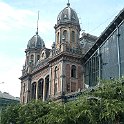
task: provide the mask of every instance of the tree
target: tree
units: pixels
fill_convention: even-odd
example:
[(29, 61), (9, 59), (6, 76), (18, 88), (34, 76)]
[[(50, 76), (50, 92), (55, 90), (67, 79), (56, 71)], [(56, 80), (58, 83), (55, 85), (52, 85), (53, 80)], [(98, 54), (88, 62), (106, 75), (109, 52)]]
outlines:
[(119, 80), (102, 81), (100, 85), (96, 87), (92, 88), (89, 89), (85, 91), (75, 100), (62, 104), (63, 103), (51, 102), (33, 101), (25, 105), (21, 105), (9, 106), (5, 109), (2, 112), (2, 124), (11, 124), (9, 123), (16, 124), (117, 124), (124, 123), (124, 100), (123, 102), (124, 96), (124, 92), (123, 79)]

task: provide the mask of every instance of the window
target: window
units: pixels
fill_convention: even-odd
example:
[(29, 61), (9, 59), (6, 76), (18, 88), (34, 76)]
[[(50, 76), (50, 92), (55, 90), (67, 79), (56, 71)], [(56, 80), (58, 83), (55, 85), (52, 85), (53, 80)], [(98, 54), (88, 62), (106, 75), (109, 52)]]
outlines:
[(57, 34), (57, 45), (59, 42), (59, 31)]
[(63, 33), (63, 38), (66, 42), (67, 40), (67, 30), (64, 30)]
[(70, 69), (71, 71), (70, 67), (71, 69), (70, 64), (67, 64), (66, 67), (66, 90), (69, 94), (70, 90), (70, 78), (71, 72)]
[(46, 76), (45, 81), (45, 94), (44, 97), (46, 101), (49, 97), (49, 76), (50, 75)]
[(54, 79), (54, 95), (58, 94), (57, 93), (57, 84), (58, 72), (58, 67), (56, 65), (55, 69), (54, 76), (55, 81)]
[(31, 55), (31, 63), (35, 62), (34, 61), (34, 55)]
[(74, 65), (72, 65), (71, 72), (71, 77), (76, 78), (76, 66)]
[(76, 32), (72, 31), (72, 42), (75, 42), (75, 33)]
[(38, 99), (42, 99), (43, 97), (43, 88), (44, 80), (42, 79), (41, 78), (38, 82)]
[(57, 77), (57, 73), (58, 69), (56, 65), (55, 70), (55, 80)]
[(36, 99), (36, 82), (35, 82), (33, 83), (32, 84), (32, 99)]

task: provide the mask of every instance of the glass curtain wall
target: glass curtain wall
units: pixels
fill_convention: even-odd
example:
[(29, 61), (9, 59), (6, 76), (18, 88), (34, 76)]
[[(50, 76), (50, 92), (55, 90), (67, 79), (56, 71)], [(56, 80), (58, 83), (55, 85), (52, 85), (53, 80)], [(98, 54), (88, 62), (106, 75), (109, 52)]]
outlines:
[(120, 25), (119, 30), (119, 40), (120, 54), (120, 64), (121, 70), (120, 68), (121, 72), (121, 76), (124, 76), (124, 22)]
[(119, 78), (120, 76), (124, 76), (124, 21), (120, 26), (116, 28), (116, 29), (104, 42), (94, 53), (86, 62), (84, 66), (85, 68), (85, 76), (84, 74), (85, 79), (85, 83), (90, 86), (94, 86), (98, 83), (98, 79), (110, 79)]
[(119, 76), (118, 61), (118, 55), (117, 40), (117, 29), (105, 42), (100, 48), (100, 53), (101, 57), (100, 55), (101, 59), (100, 57), (101, 62), (100, 63), (101, 67), (100, 71), (101, 69), (101, 78), (104, 79), (110, 79), (117, 78)]
[(85, 65), (85, 76), (84, 74), (85, 78), (85, 83), (90, 86), (95, 86), (99, 77), (99, 55), (97, 50), (94, 55), (89, 59)]

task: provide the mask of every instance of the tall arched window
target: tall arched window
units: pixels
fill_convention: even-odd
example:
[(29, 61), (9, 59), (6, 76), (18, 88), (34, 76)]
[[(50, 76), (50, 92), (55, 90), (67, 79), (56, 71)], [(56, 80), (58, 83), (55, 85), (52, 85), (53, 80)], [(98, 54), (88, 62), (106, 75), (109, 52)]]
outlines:
[(49, 96), (49, 74), (45, 79), (45, 100), (47, 100)]
[(72, 31), (72, 42), (75, 42), (75, 33), (76, 32)]
[(36, 99), (36, 82), (33, 82), (32, 85), (32, 92), (31, 90), (32, 95), (32, 99)]
[(54, 83), (54, 95), (58, 94), (57, 93), (57, 84), (58, 72), (58, 67), (56, 65), (55, 70), (54, 74), (55, 72), (54, 77), (55, 75), (54, 80), (55, 78)]
[(67, 30), (64, 30), (63, 33), (63, 37), (66, 42), (67, 40)]
[(31, 63), (35, 62), (34, 61), (34, 55), (31, 55)]
[(55, 80), (57, 77), (57, 73), (58, 69), (56, 65), (55, 70)]
[(57, 34), (57, 45), (59, 42), (59, 31)]
[(76, 78), (76, 66), (74, 65), (72, 65), (71, 70), (71, 77)]
[(41, 78), (38, 82), (38, 99), (42, 99), (43, 97), (43, 88), (44, 80), (42, 79)]

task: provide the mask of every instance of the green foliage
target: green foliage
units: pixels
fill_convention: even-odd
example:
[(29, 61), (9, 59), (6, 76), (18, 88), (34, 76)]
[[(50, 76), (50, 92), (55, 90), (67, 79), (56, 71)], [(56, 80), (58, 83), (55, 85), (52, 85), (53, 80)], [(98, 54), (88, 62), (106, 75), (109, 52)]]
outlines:
[(11, 124), (9, 123), (16, 124), (115, 124), (124, 123), (124, 92), (123, 79), (120, 80), (102, 81), (99, 86), (95, 87), (97, 88), (92, 88), (85, 91), (83, 93), (77, 100), (71, 101), (63, 104), (59, 103), (51, 102), (33, 101), (25, 105), (21, 105), (9, 106), (5, 109), (2, 110), (2, 116), (1, 120), (2, 124)]
[(10, 106), (6, 107), (8, 108), (4, 108), (2, 109), (1, 118), (1, 123), (4, 124), (8, 124), (13, 123), (11, 124), (16, 124), (17, 120), (18, 122), (19, 114), (19, 109), (20, 105), (12, 105)]

